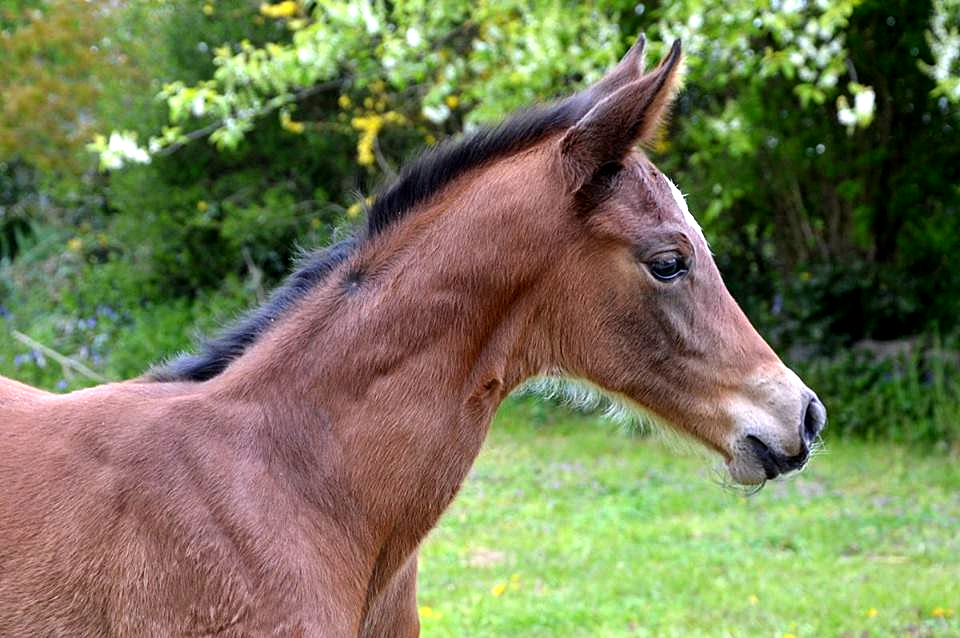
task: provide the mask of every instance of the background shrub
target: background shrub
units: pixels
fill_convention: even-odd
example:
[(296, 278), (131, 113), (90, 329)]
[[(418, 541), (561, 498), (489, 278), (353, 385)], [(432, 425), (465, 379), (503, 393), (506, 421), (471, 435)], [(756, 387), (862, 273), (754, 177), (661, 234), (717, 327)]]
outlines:
[[(131, 377), (258, 301), (282, 277), (299, 248), (323, 244), (359, 220), (366, 199), (417, 150), (538, 100), (559, 96), (598, 78), (644, 30), (654, 61), (674, 37), (683, 37), (688, 73), (668, 131), (648, 152), (682, 188), (710, 240), (726, 282), (763, 335), (825, 396), (834, 432), (929, 443), (959, 440), (957, 353), (960, 275), (949, 259), (960, 252), (960, 47), (957, 2), (854, 0), (796, 3), (731, 0), (722, 7), (699, 0), (641, 3), (610, 0), (595, 4), (414, 2), (395, 3), (225, 0), (113, 3), (91, 11), (64, 0), (0, 1), (0, 65), (12, 71), (0, 77), (0, 163), (0, 372), (49, 388), (69, 389), (93, 382), (23, 344), (15, 330), (109, 378)], [(863, 346), (881, 342), (914, 344), (904, 353)]]

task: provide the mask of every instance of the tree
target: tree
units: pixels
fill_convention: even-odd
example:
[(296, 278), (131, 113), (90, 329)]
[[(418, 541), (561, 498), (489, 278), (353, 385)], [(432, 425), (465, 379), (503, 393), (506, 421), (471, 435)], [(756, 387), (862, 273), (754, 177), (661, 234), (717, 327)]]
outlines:
[(0, 11), (0, 66), (5, 70), (0, 77), (0, 160), (17, 158), (43, 171), (80, 175), (91, 163), (85, 148), (95, 131), (104, 127), (99, 106), (111, 84), (134, 77), (125, 57), (108, 35), (114, 30), (114, 16), (111, 5), (92, 5), (64, 0), (46, 0), (31, 2), (8, 2)]
[[(510, 0), (477, 3), (359, 0), (315, 3), (287, 0), (259, 7), (261, 20), (282, 27), (282, 36), (255, 43), (240, 38), (213, 48), (212, 73), (196, 81), (170, 81), (160, 93), (168, 108), (168, 125), (141, 145), (131, 133), (100, 137), (94, 145), (107, 168), (162, 157), (206, 137), (222, 151), (232, 152), (265, 129), (307, 139), (352, 136), (356, 144), (354, 169), (332, 180), (368, 191), (373, 180), (390, 174), (413, 147), (497, 118), (517, 107), (567, 92), (595, 78), (623, 52), (640, 29), (646, 30), (654, 56), (675, 37), (682, 37), (688, 63), (687, 85), (672, 132), (653, 151), (669, 151), (661, 160), (688, 190), (704, 225), (717, 236), (734, 286), (758, 316), (787, 311), (793, 322), (771, 318), (771, 325), (793, 326), (784, 333), (828, 343), (832, 334), (842, 343), (866, 335), (891, 336), (920, 321), (956, 321), (955, 303), (941, 300), (959, 282), (943, 273), (943, 263), (916, 255), (950, 247), (931, 240), (929, 225), (951, 219), (958, 202), (956, 166), (956, 31), (949, 22), (956, 0), (925, 3), (854, 0), (808, 2), (733, 0), (719, 10), (699, 0), (646, 5), (615, 1), (570, 7)], [(911, 275), (921, 265), (943, 274), (932, 286)], [(334, 194), (333, 200), (351, 214), (362, 207)], [(932, 158), (937, 171), (922, 168)]]

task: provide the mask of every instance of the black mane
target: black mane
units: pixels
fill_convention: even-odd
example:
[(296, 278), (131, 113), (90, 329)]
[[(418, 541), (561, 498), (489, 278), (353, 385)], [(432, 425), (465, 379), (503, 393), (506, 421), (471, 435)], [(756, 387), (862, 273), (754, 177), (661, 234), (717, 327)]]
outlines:
[(367, 227), (368, 235), (376, 235), (417, 205), (469, 170), (506, 155), (524, 149), (548, 135), (571, 126), (586, 113), (590, 105), (586, 95), (578, 94), (559, 102), (519, 112), (498, 126), (481, 129), (459, 140), (443, 143), (421, 154), (419, 158), (402, 170), (396, 181), (378, 197), (369, 213)]
[(243, 353), (269, 326), (349, 257), (364, 239), (376, 236), (459, 176), (490, 161), (521, 150), (551, 134), (573, 125), (590, 107), (587, 95), (580, 94), (552, 104), (523, 111), (495, 127), (481, 129), (459, 140), (444, 143), (423, 153), (403, 170), (391, 186), (378, 196), (368, 214), (365, 237), (351, 237), (326, 248), (311, 253), (301, 260), (297, 268), (263, 305), (251, 311), (215, 338), (203, 342), (196, 354), (184, 354), (149, 372), (148, 377), (156, 381), (204, 381), (216, 376)]
[(349, 256), (357, 243), (355, 238), (351, 237), (326, 248), (311, 253), (301, 260), (298, 267), (262, 306), (250, 311), (234, 324), (215, 338), (202, 342), (199, 353), (182, 355), (149, 372), (150, 378), (157, 381), (201, 381), (209, 379), (219, 374), (250, 345), (285, 311), (291, 307), (315, 285), (325, 279), (327, 275)]

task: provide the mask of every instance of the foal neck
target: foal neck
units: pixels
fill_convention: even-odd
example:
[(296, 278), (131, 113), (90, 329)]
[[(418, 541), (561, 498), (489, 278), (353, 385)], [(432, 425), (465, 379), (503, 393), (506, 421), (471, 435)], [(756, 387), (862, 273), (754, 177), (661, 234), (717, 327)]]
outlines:
[(394, 562), (417, 545), (452, 499), (480, 449), (496, 407), (520, 381), (546, 367), (548, 357), (540, 317), (544, 292), (538, 284), (556, 253), (557, 231), (544, 232), (549, 216), (535, 209), (514, 166), (496, 166), (455, 185), (388, 231), (363, 243), (358, 251), (221, 376), (220, 386), (234, 395), (262, 403), (267, 411), (284, 414), (289, 428), (329, 428), (330, 449), (320, 451), (325, 477), (338, 483), (360, 507), (373, 535), (376, 554), (396, 554)]

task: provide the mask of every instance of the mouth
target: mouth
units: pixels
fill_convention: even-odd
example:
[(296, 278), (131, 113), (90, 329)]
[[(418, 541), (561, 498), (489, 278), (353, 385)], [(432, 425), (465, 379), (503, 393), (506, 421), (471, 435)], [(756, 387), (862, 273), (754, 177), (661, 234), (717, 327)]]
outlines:
[(742, 441), (737, 454), (727, 464), (731, 476), (735, 481), (744, 485), (756, 485), (803, 468), (810, 456), (810, 447), (804, 442), (799, 452), (791, 456), (781, 454), (773, 450), (759, 438), (753, 435), (747, 435)]
[(787, 456), (775, 453), (760, 439), (749, 434), (746, 438), (748, 444), (765, 472), (767, 481), (779, 476), (803, 468), (809, 457), (809, 447), (804, 443), (799, 453), (792, 456)]

